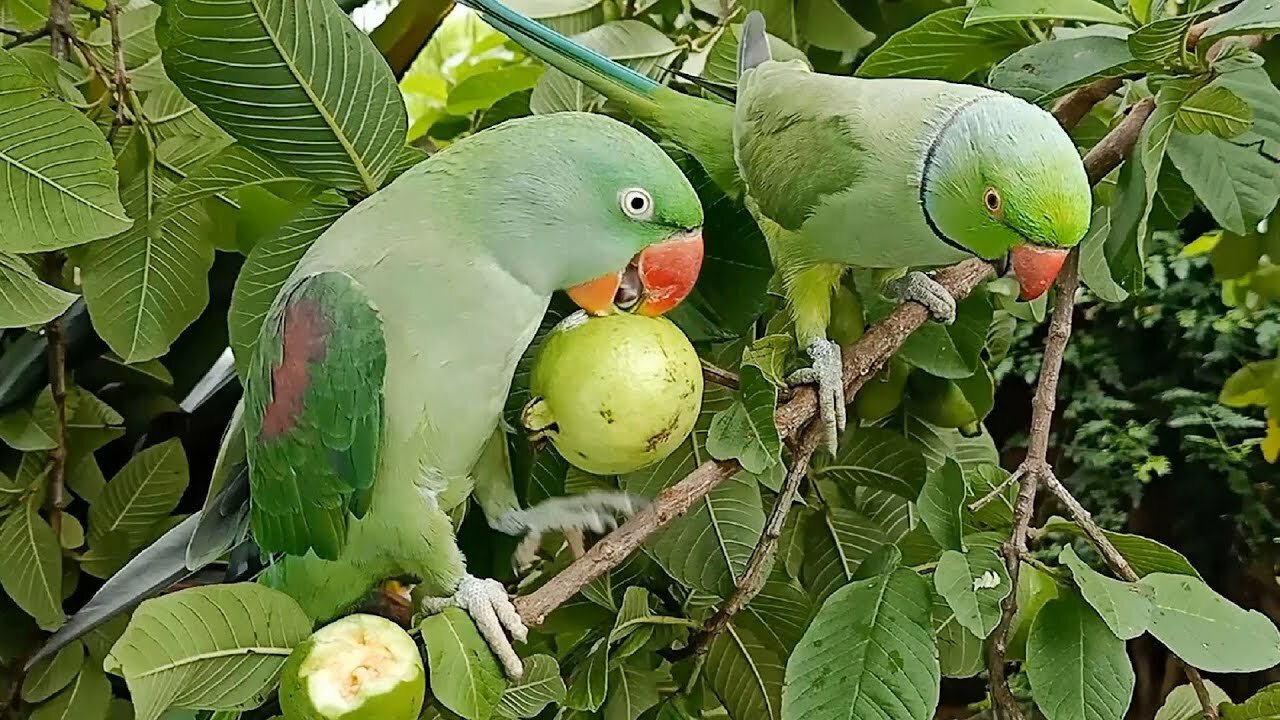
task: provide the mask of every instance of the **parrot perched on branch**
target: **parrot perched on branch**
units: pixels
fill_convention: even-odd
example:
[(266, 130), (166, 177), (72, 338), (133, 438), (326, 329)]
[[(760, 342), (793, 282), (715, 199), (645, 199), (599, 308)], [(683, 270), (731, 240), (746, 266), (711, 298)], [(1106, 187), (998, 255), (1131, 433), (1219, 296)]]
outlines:
[(832, 292), (848, 267), (872, 268), (886, 296), (923, 303), (938, 322), (953, 322), (956, 302), (944, 288), (923, 272), (904, 269), (951, 264), (975, 255), (987, 259), (1008, 258), (1024, 299), (1038, 298), (1052, 283), (1070, 251), (1086, 234), (1091, 213), (1091, 192), (1081, 158), (1072, 140), (1047, 111), (1012, 96), (977, 86), (918, 79), (870, 79), (814, 73), (802, 60), (772, 61), (762, 14), (749, 13), (741, 34), (735, 104), (691, 96), (662, 85), (571, 40), (493, 0), (459, 0), (535, 56), (605, 96), (644, 125), (693, 156), (727, 195), (742, 200), (758, 222), (783, 285), (799, 342), (814, 364), (790, 377), (791, 382), (817, 383), (828, 448), (833, 452), (846, 421), (839, 348), (827, 338)]
[(475, 492), (491, 527), (513, 535), (594, 527), (630, 510), (630, 496), (608, 493), (521, 510), (514, 492), (500, 418), (517, 363), (536, 333), (554, 291), (563, 290), (588, 313), (603, 314), (620, 308), (646, 315), (662, 315), (689, 295), (701, 268), (703, 213), (699, 198), (674, 161), (641, 133), (613, 119), (587, 113), (563, 113), (510, 121), (450, 145), (342, 216), (314, 242), (294, 269), (267, 315), (244, 381), (245, 393), (223, 441), (205, 508), (134, 558), (32, 660), (47, 656), (115, 614), (160, 591), (241, 544), (250, 528), (254, 544), (275, 559), (258, 580), (291, 595), (313, 620), (323, 623), (349, 611), (386, 579), (412, 578), (428, 613), (455, 604), (469, 612), (510, 676), (519, 678), (522, 666), (507, 636), (523, 640), (526, 630), (501, 583), (468, 575), (447, 511)]

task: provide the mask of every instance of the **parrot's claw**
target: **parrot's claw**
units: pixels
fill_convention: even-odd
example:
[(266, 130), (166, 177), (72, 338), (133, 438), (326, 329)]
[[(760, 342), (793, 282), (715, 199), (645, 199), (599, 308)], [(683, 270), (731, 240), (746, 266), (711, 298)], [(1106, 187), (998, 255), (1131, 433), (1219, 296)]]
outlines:
[(812, 367), (796, 371), (788, 377), (789, 384), (817, 384), (819, 415), (825, 429), (827, 447), (832, 456), (836, 455), (840, 435), (846, 427), (846, 409), (840, 347), (828, 339), (822, 338), (809, 343), (806, 351), (813, 362)]
[(492, 579), (483, 579), (470, 575), (463, 575), (454, 594), (445, 598), (424, 598), (421, 603), (422, 611), (427, 614), (439, 613), (448, 607), (458, 606), (471, 616), (479, 631), (498, 659), (508, 677), (512, 680), (519, 680), (523, 675), (523, 665), (508, 636), (522, 643), (526, 642), (528, 631), (502, 584)]
[(547, 533), (589, 530), (597, 534), (604, 534), (617, 528), (620, 520), (624, 520), (648, 504), (647, 498), (629, 493), (609, 491), (594, 491), (583, 494), (549, 499), (529, 509), (510, 512), (498, 520), (494, 527), (505, 534), (525, 536), (515, 554), (516, 567), (522, 571), (533, 563), (542, 537)]
[(891, 298), (904, 301), (915, 301), (926, 307), (933, 319), (942, 324), (949, 325), (955, 321), (956, 313), (956, 302), (946, 288), (925, 273), (912, 270), (902, 277), (885, 283), (885, 293)]

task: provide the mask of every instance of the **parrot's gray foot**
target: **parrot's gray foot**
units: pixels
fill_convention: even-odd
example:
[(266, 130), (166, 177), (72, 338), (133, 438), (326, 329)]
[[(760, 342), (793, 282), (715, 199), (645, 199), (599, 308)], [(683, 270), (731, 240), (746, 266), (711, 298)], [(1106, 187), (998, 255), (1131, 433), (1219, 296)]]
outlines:
[(923, 272), (910, 271), (903, 277), (887, 282), (884, 288), (885, 294), (891, 298), (903, 301), (915, 301), (926, 307), (933, 319), (942, 324), (948, 325), (954, 322), (956, 315), (956, 302), (946, 288)]
[(493, 528), (510, 535), (526, 535), (515, 552), (516, 568), (522, 570), (532, 565), (542, 538), (546, 533), (589, 530), (597, 534), (604, 534), (617, 528), (620, 520), (626, 519), (649, 502), (641, 496), (623, 492), (593, 491), (579, 495), (551, 498), (529, 509), (509, 512), (493, 523)]
[(508, 636), (520, 642), (526, 642), (528, 631), (502, 584), (495, 580), (478, 578), (468, 574), (463, 576), (452, 596), (444, 598), (424, 598), (421, 604), (423, 613), (434, 614), (454, 606), (461, 608), (471, 616), (479, 631), (498, 659), (508, 677), (512, 680), (519, 680), (523, 674), (523, 665)]
[(787, 377), (790, 384), (817, 384), (819, 416), (825, 428), (826, 445), (833, 458), (837, 451), (840, 433), (846, 428), (846, 408), (840, 347), (824, 337), (811, 342), (805, 350), (813, 362), (812, 367), (799, 370)]

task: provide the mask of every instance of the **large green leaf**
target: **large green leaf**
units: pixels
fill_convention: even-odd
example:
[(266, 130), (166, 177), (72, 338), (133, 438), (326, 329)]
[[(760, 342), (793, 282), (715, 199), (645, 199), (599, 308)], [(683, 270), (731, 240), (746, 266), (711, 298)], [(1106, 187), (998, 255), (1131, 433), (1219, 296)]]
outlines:
[(895, 34), (866, 58), (856, 70), (859, 77), (921, 77), (957, 81), (964, 80), (976, 72), (981, 71), (1013, 52), (1031, 43), (1031, 39), (1016, 22), (996, 22), (966, 27), (965, 19), (969, 12), (968, 7), (953, 7), (935, 12), (912, 26)]
[(637, 720), (644, 712), (658, 704), (661, 699), (654, 671), (638, 667), (631, 663), (624, 663), (612, 669), (610, 675), (610, 692), (601, 714), (602, 720)]
[(539, 714), (548, 703), (558, 704), (565, 698), (566, 686), (560, 674), (559, 665), (553, 657), (543, 654), (537, 654), (523, 659), (524, 667), (524, 674), (518, 683), (510, 685), (503, 691), (495, 711), (498, 716), (510, 718), (531, 718)]
[(900, 356), (910, 364), (938, 377), (957, 379), (969, 377), (976, 371), (981, 360), (980, 353), (985, 344), (987, 331), (992, 321), (994, 311), (989, 294), (980, 291), (973, 293), (957, 304), (957, 317), (953, 324), (945, 326), (935, 323), (929, 323), (921, 327), (908, 337), (900, 352)]
[(973, 634), (960, 623), (955, 613), (942, 596), (934, 592), (933, 597), (932, 622), (938, 645), (940, 667), (943, 677), (964, 678), (973, 677), (984, 669), (984, 641)]
[(728, 409), (720, 411), (713, 417), (706, 441), (706, 449), (716, 460), (737, 459), (745, 470), (754, 474), (760, 474), (781, 462), (780, 456), (782, 444), (774, 420), (777, 389), (757, 367), (744, 365), (739, 372), (740, 396)]
[(65, 312), (75, 300), (76, 296), (42, 282), (36, 275), (29, 264), (20, 257), (6, 253), (0, 252), (0, 327), (7, 328), (22, 327), (46, 323)]
[[(162, 163), (161, 148), (153, 148), (140, 132), (135, 134), (120, 159), (122, 169), (131, 174), (120, 195), (136, 223), (124, 232), (77, 249), (73, 259), (80, 268), (83, 291), (95, 329), (116, 354), (128, 362), (148, 360), (164, 354), (178, 335), (202, 313), (208, 301), (208, 272), (214, 260), (214, 249), (208, 236), (212, 226), (207, 205), (195, 204), (185, 207), (162, 228), (155, 223), (161, 200), (182, 177)], [(185, 140), (175, 139), (167, 146), (178, 152)]]
[(1115, 281), (1106, 254), (1106, 243), (1111, 233), (1112, 211), (1110, 207), (1099, 205), (1093, 209), (1089, 230), (1080, 245), (1079, 271), (1081, 280), (1095, 296), (1106, 302), (1119, 302), (1128, 297), (1129, 292)]
[(0, 586), (17, 605), (34, 618), (43, 629), (52, 630), (60, 626), (64, 620), (62, 606), (62, 562), (60, 545), (51, 527), (38, 513), (39, 494), (33, 494), (0, 525)]
[(1252, 124), (1252, 110), (1246, 102), (1222, 85), (1211, 85), (1202, 88), (1183, 102), (1175, 120), (1175, 128), (1181, 132), (1192, 134), (1209, 133), (1222, 138), (1231, 138), (1239, 135), (1249, 129)]
[(141, 542), (156, 524), (171, 513), (184, 493), (188, 483), (187, 459), (181, 442), (175, 438), (146, 449), (134, 456), (111, 480), (91, 507), (89, 514), (89, 539), (91, 544), (109, 533), (119, 533), (132, 543)]
[(459, 608), (447, 608), (443, 612), (424, 618), (420, 625), (423, 643), (426, 648), (433, 696), (448, 709), (469, 720), (482, 720), (489, 717), (498, 705), (505, 686), (505, 680), (497, 661), (468, 614)]
[(1223, 720), (1272, 720), (1280, 716), (1280, 683), (1275, 683), (1265, 687), (1247, 700), (1239, 704), (1227, 704), (1220, 709)]
[[(736, 84), (738, 74), (737, 55), (740, 40), (742, 24), (736, 23), (728, 25), (708, 48), (701, 75), (711, 81), (730, 84)], [(808, 64), (806, 55), (786, 41), (772, 34), (768, 34), (767, 38), (773, 59), (778, 61), (801, 60)]]
[[(1203, 708), (1194, 687), (1188, 684), (1176, 687), (1167, 695), (1161, 708), (1156, 712), (1154, 720), (1198, 720), (1203, 717)], [(1211, 681), (1205, 680), (1203, 684), (1214, 707), (1230, 702), (1229, 696)], [(1224, 708), (1221, 715), (1229, 720), (1246, 720), (1242, 717), (1234, 717)], [(1259, 717), (1251, 720), (1260, 720)]]
[(1215, 592), (1198, 578), (1154, 572), (1139, 581), (1153, 591), (1150, 632), (1174, 653), (1190, 665), (1209, 672), (1251, 672), (1264, 670), (1280, 664), (1280, 632), (1268, 617), (1257, 611), (1246, 611)]
[(954, 460), (948, 459), (940, 469), (930, 473), (918, 500), (920, 516), (930, 534), (942, 549), (961, 550), (964, 527), (964, 505), (967, 495), (967, 488), (962, 470)]
[(1100, 616), (1115, 635), (1122, 640), (1132, 639), (1144, 633), (1149, 625), (1152, 608), (1150, 588), (1140, 583), (1129, 583), (1104, 576), (1085, 564), (1075, 553), (1071, 546), (1067, 544), (1060, 556), (1060, 561), (1069, 567), (1082, 595)]
[[(1172, 573), (1200, 578), (1198, 572), (1180, 553), (1154, 540), (1142, 536), (1103, 530), (1104, 535), (1115, 547), (1139, 577), (1154, 573)], [(1087, 534), (1075, 524), (1061, 518), (1053, 517), (1044, 526), (1042, 531), (1050, 533), (1063, 533), (1087, 540)]]
[(782, 716), (787, 720), (857, 720), (874, 717), (884, 720), (926, 720), (933, 717), (939, 698), (940, 670), (931, 622), (932, 598), (925, 580), (911, 570), (900, 568), (846, 586), (832, 595), (820, 610), (787, 663)]
[(76, 109), (56, 98), (21, 62), (5, 51), (0, 51), (0, 169), (0, 225), (5, 228), (0, 250), (11, 252), (33, 252), (69, 247), (119, 233), (132, 225), (118, 196), (117, 181), (111, 150), (98, 128)]
[(281, 186), (293, 196), (314, 194), (321, 190), (288, 168), (280, 165), (269, 158), (242, 145), (232, 145), (222, 149), (176, 185), (166, 196), (158, 213), (157, 221), (172, 224), (172, 216), (190, 204), (245, 187), (260, 187)]
[(394, 76), (367, 36), (360, 32), (332, 0), (171, 0), (167, 4), (162, 38), (164, 66), (172, 80), (206, 115), (243, 144), (318, 181), (371, 193), (378, 189), (406, 140), (407, 116)]
[(75, 680), (63, 691), (31, 712), (29, 720), (101, 720), (106, 717), (111, 696), (111, 688), (108, 679), (91, 657), (86, 660)]
[(21, 684), (21, 697), (25, 703), (34, 703), (43, 701), (64, 688), (75, 678), (84, 663), (85, 649), (82, 643), (75, 641), (63, 648), (53, 656), (37, 663), (28, 671)]
[(1040, 42), (1017, 51), (1000, 62), (992, 70), (988, 79), (989, 86), (1035, 103), (1042, 103), (1099, 78), (1123, 76), (1139, 66), (1124, 39), (1099, 35), (1091, 35)]
[(802, 566), (802, 580), (817, 602), (823, 601), (851, 580), (859, 566), (876, 550), (887, 543), (889, 539), (881, 528), (859, 512), (844, 508), (832, 508), (827, 511), (814, 512), (808, 519), (806, 526), (805, 556)]
[(604, 16), (601, 0), (513, 0), (508, 4), (516, 11), (542, 23), (562, 34), (572, 36), (586, 31), (601, 24)]
[(1002, 558), (990, 548), (974, 547), (964, 552), (949, 550), (943, 553), (934, 573), (935, 588), (955, 613), (958, 622), (977, 637), (986, 638), (998, 624), (1001, 614), (1000, 604), (1013, 589)]
[(1214, 20), (1208, 31), (1202, 38), (1201, 42), (1207, 47), (1214, 39), (1230, 35), (1257, 33), (1269, 33), (1280, 29), (1280, 5), (1270, 0), (1243, 0), (1241, 3)]
[(1036, 704), (1048, 720), (1119, 720), (1124, 717), (1133, 695), (1135, 676), (1123, 641), (1116, 637), (1083, 599), (1072, 592), (1047, 602), (1035, 616), (1027, 643), (1026, 669)]
[(1019, 0), (976, 0), (965, 21), (967, 26), (999, 21), (1024, 20), (1068, 20), (1119, 25), (1128, 25), (1128, 19), (1108, 6), (1093, 0), (1041, 0), (1037, 1)]
[(778, 720), (781, 716), (781, 701), (787, 651), (777, 645), (767, 627), (751, 614), (738, 614), (709, 647), (704, 671), (707, 683), (733, 718), (758, 718), (762, 720)]
[(292, 649), (310, 636), (313, 625), (295, 601), (282, 593), (254, 582), (187, 589), (144, 602), (135, 611), (128, 626), (103, 663), (106, 670), (125, 677), (135, 708), (136, 720), (156, 720), (169, 707), (218, 710), (252, 709), (262, 704), (275, 687), (280, 670)]
[(925, 482), (925, 463), (919, 450), (899, 434), (877, 428), (857, 428), (845, 433), (834, 458), (823, 455), (814, 462), (813, 475), (820, 479), (829, 479), (850, 492), (857, 487), (867, 487), (885, 490), (909, 499), (917, 498)]
[[(128, 72), (131, 87), (137, 92), (147, 92), (168, 84), (160, 59), (160, 50), (156, 40), (155, 27), (162, 10), (161, 5), (145, 0), (133, 0), (132, 2), (120, 3), (122, 7), (118, 17), (117, 25), (125, 68)], [(107, 67), (113, 67), (115, 62), (112, 23), (100, 23), (88, 36), (87, 42), (100, 62)]]
[[(663, 63), (677, 52), (676, 44), (660, 31), (648, 24), (635, 20), (627, 19), (606, 23), (574, 36), (575, 41), (641, 73), (655, 75)], [(570, 111), (596, 110), (603, 105), (604, 97), (556, 69), (549, 69), (537, 82), (530, 100), (530, 109), (537, 114)]]
[(247, 257), (236, 280), (228, 313), (228, 330), (230, 342), (239, 372), (243, 378), (263, 321), (279, 291), (298, 262), (315, 240), (346, 211), (347, 205), (336, 194), (328, 193), (315, 199), (270, 237), (256, 244)]

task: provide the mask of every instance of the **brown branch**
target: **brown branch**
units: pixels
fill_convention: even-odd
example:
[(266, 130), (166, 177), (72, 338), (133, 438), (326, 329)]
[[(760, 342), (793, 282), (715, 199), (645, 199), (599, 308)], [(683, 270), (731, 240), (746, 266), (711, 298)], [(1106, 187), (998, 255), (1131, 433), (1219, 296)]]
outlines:
[[(579, 559), (534, 592), (516, 599), (516, 608), (527, 626), (541, 625), (552, 611), (580, 591), (582, 587), (619, 564), (639, 548), (652, 535), (671, 521), (684, 514), (721, 482), (735, 475), (742, 468), (736, 460), (718, 461), (708, 460), (676, 484), (664, 490), (653, 501), (614, 532), (600, 540)], [(908, 336), (925, 322), (929, 312), (918, 303), (908, 302), (899, 306), (880, 322), (870, 327), (856, 343), (843, 349), (843, 363), (846, 398), (850, 398), (901, 346)], [(817, 411), (814, 389), (806, 386), (796, 390), (790, 399), (775, 411), (775, 422), (784, 441), (791, 440), (816, 417)], [(971, 259), (938, 272), (936, 278), (956, 299), (963, 299), (994, 272), (990, 265), (978, 259)]]
[(50, 35), (50, 29), (47, 24), (46, 26), (30, 32), (13, 35), (14, 39), (2, 46), (7, 50), (38, 40)]
[(703, 377), (707, 381), (736, 391), (739, 387), (739, 379), (737, 374), (725, 369), (719, 367), (703, 359), (700, 359)]
[(1059, 99), (1052, 109), (1052, 113), (1065, 128), (1073, 128), (1097, 105), (1123, 86), (1123, 78), (1102, 78), (1075, 90)]
[(106, 7), (105, 11), (109, 21), (114, 63), (114, 71), (113, 78), (115, 91), (116, 113), (110, 130), (108, 134), (108, 141), (112, 140), (121, 127), (125, 124), (125, 115), (131, 90), (120, 30), (118, 0), (106, 0)]
[(69, 58), (70, 52), (70, 38), (73, 33), (70, 17), (70, 0), (50, 0), (48, 20), (48, 27), (51, 39), (51, 52), (54, 57), (65, 60)]
[(713, 641), (728, 625), (733, 616), (749, 604), (767, 582), (767, 569), (772, 566), (772, 558), (787, 517), (796, 498), (801, 480), (806, 476), (812, 456), (824, 437), (824, 428), (818, 423), (811, 423), (806, 430), (792, 459), (792, 466), (776, 499), (760, 540), (753, 551), (735, 590), (698, 632), (693, 635), (687, 647), (681, 651), (680, 656), (691, 656), (705, 652)]

